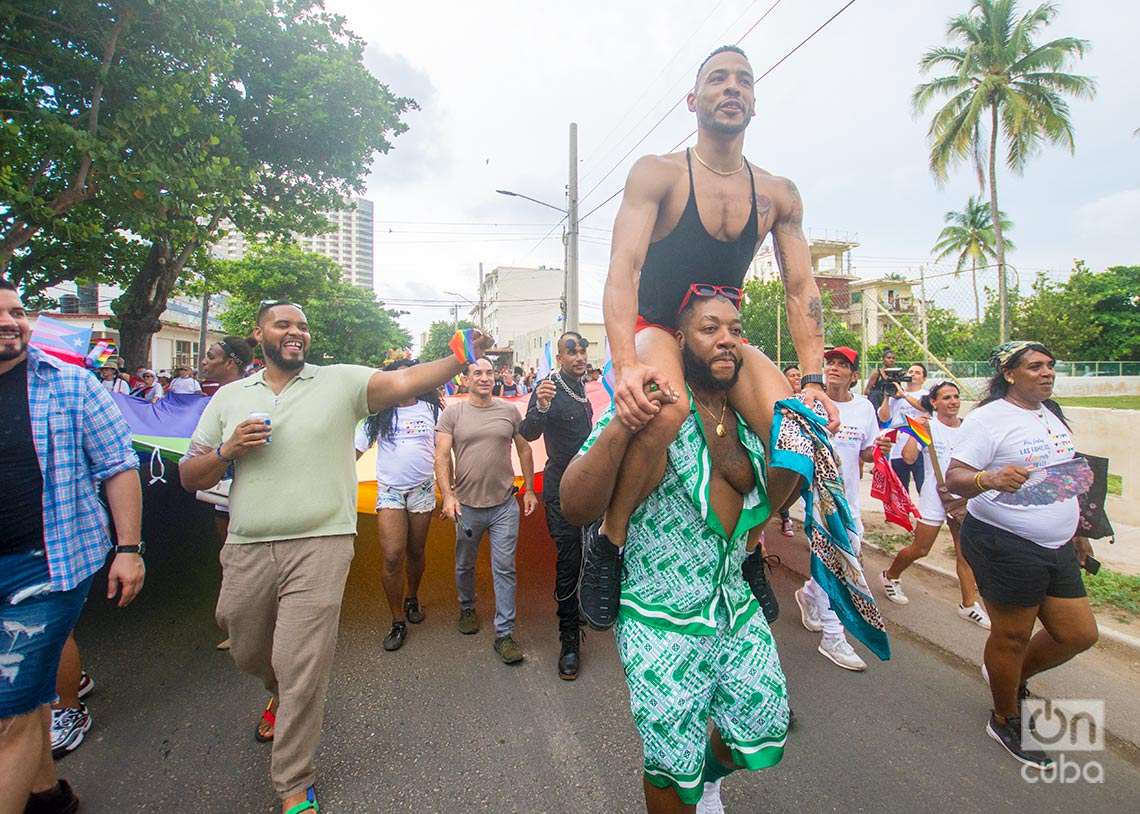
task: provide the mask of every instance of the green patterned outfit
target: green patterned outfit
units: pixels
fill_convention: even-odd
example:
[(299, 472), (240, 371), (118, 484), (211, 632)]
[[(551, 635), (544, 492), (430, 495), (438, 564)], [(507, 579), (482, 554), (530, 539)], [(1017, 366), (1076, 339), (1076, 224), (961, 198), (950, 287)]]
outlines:
[[(769, 518), (763, 444), (738, 415), (738, 434), (753, 466), (756, 486), (745, 498), (741, 515), (730, 537), (722, 527), (710, 503), (711, 458), (694, 405), (670, 448), (664, 479), (631, 516), (624, 553), (621, 603), (616, 630), (617, 645), (629, 688), (632, 716), (643, 742), (645, 779), (659, 788), (674, 787), (683, 802), (693, 804), (700, 799), (709, 741), (708, 724), (710, 718), (731, 750), (736, 766), (758, 771), (781, 760), (789, 721), (786, 688), (773, 637), (741, 572), (748, 532)], [(612, 407), (599, 421), (581, 452), (588, 450), (614, 415)]]

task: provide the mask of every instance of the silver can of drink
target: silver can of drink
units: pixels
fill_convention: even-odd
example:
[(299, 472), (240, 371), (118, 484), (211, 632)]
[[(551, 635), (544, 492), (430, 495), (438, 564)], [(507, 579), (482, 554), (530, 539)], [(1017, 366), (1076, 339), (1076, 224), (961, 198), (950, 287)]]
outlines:
[[(248, 414), (248, 419), (255, 420), (261, 420), (268, 426), (272, 424), (270, 413), (255, 411)], [(266, 443), (271, 443), (271, 435), (266, 438)]]

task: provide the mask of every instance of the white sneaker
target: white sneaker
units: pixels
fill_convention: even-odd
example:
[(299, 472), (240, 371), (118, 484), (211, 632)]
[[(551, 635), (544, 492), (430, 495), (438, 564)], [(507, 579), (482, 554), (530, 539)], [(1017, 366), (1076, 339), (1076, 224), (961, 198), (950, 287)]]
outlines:
[(858, 656), (845, 638), (840, 638), (829, 642), (825, 637), (818, 646), (818, 651), (836, 665), (844, 669), (858, 672), (865, 671), (867, 667), (866, 663)]
[(991, 623), (987, 613), (978, 601), (968, 607), (959, 604), (958, 609), (958, 615), (962, 618), (973, 623), (986, 630), (991, 630)]
[(704, 783), (702, 796), (696, 805), (695, 814), (725, 814), (725, 809), (721, 799), (720, 792), (721, 780)]
[(884, 571), (880, 573), (881, 583), (885, 594), (888, 599), (896, 604), (905, 605), (909, 603), (909, 599), (905, 594), (901, 586), (901, 580), (892, 579), (888, 577)]
[(803, 625), (808, 631), (817, 632), (822, 631), (823, 625), (819, 614), (813, 603), (806, 594), (803, 588), (796, 590), (794, 596), (796, 602), (799, 607), (801, 614), (801, 620)]

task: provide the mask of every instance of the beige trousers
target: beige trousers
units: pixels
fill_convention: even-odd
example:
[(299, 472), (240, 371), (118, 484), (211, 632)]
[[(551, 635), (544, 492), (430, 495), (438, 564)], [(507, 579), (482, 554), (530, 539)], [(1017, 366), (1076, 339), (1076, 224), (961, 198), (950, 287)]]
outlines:
[(270, 774), (277, 792), (283, 798), (303, 791), (315, 782), (314, 754), (318, 746), (337, 635), (340, 610), (347, 575), (354, 552), (354, 535), (339, 535), (263, 543), (223, 545), (220, 555), (223, 576), (216, 614), (217, 622), (231, 641), (230, 653), (240, 669), (261, 679), (267, 690), (278, 698)]

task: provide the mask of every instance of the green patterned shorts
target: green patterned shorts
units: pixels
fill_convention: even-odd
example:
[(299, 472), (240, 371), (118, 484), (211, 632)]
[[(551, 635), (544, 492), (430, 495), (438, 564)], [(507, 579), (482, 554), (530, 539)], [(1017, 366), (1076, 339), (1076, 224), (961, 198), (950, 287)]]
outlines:
[(631, 713), (643, 742), (645, 779), (659, 788), (674, 787), (684, 804), (695, 804), (700, 798), (709, 735), (708, 724), (710, 718), (729, 747), (737, 766), (757, 771), (780, 762), (783, 754), (789, 719), (786, 685), (772, 635), (761, 613), (754, 613), (735, 635), (730, 632), (720, 612), (717, 636), (688, 635), (654, 628), (622, 615), (619, 619), (615, 636), (630, 692)]

